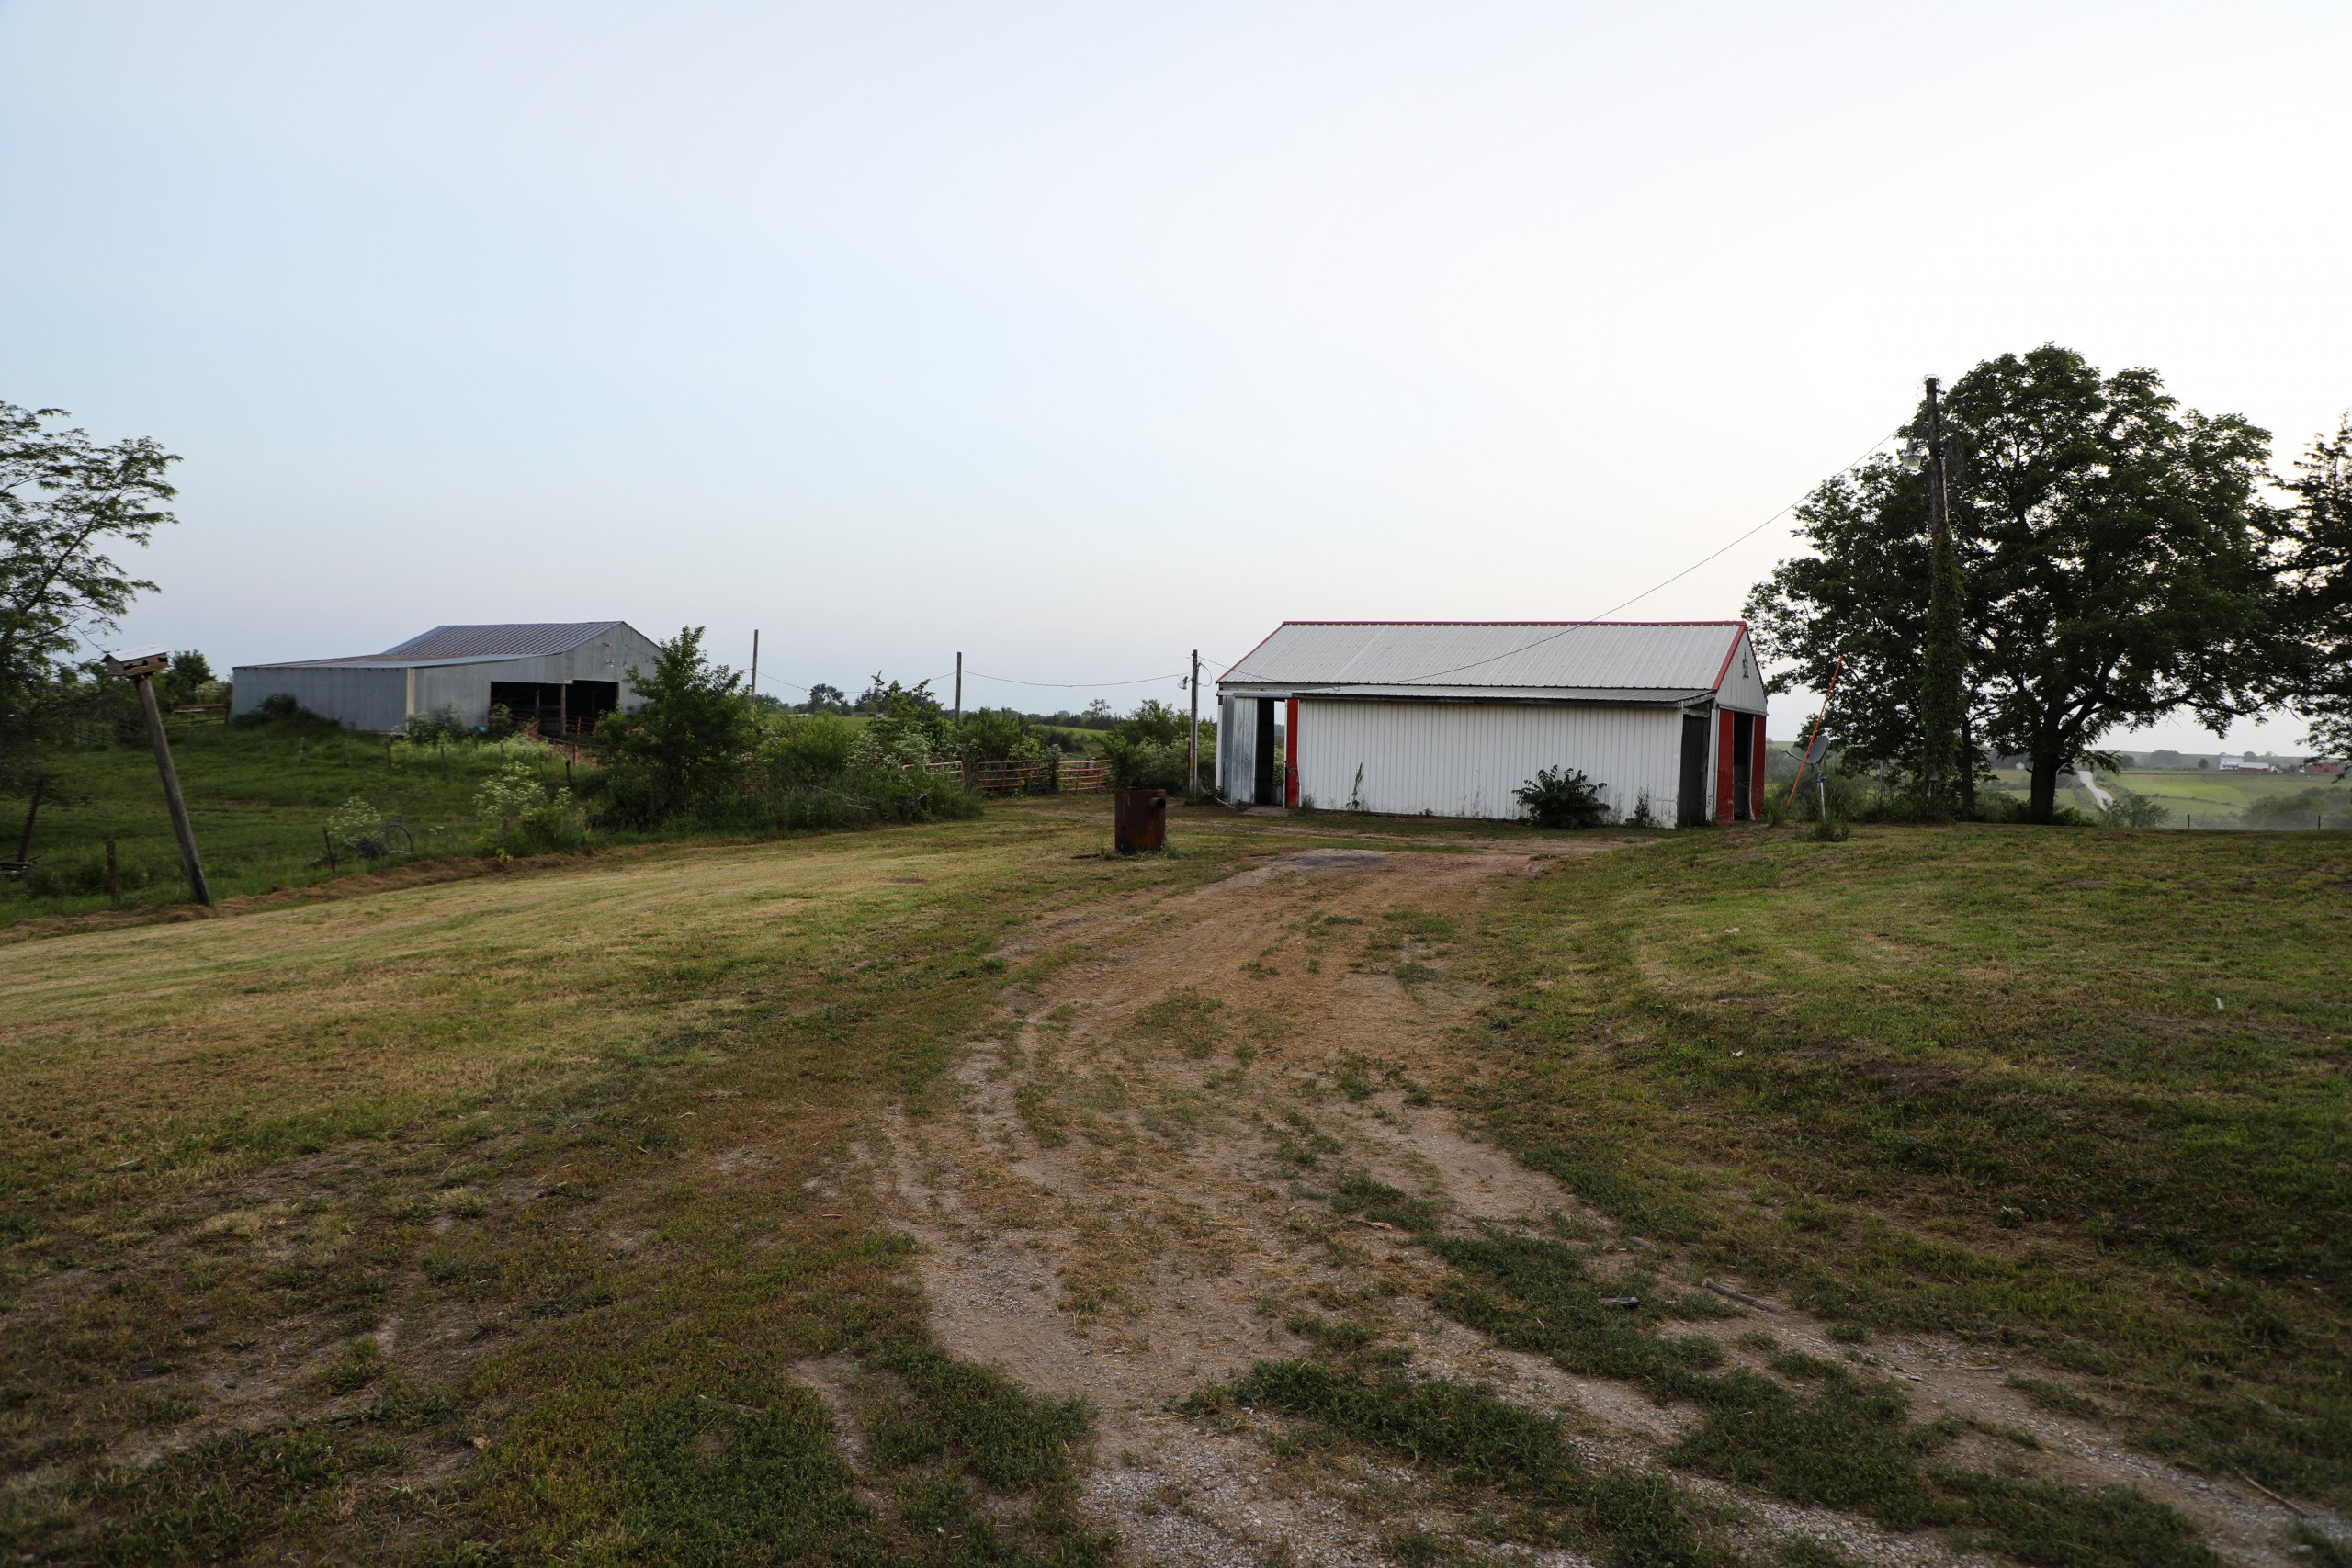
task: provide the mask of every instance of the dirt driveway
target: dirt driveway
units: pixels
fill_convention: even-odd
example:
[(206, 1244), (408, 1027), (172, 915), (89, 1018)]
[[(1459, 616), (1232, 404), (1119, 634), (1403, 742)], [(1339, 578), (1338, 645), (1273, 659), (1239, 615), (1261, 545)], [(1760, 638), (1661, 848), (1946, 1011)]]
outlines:
[[(1336, 1212), (1329, 1190), (1351, 1172), (1435, 1202), (1449, 1232), (1577, 1232), (1591, 1238), (1597, 1265), (1633, 1260), (1698, 1287), (1699, 1276), (1477, 1137), (1431, 1096), (1479, 1072), (1461, 1033), (1486, 999), (1474, 977), (1457, 972), (1461, 937), (1497, 891), (1612, 845), (1594, 841), (1550, 851), (1330, 849), (1269, 856), (1237, 876), (1114, 916), (1045, 924), (1003, 956), (1043, 960), (1042, 974), (967, 1050), (948, 1103), (894, 1121), (886, 1146), (864, 1148), (865, 1178), (916, 1238), (935, 1333), (956, 1354), (998, 1366), (1036, 1393), (1086, 1398), (1097, 1420), (1087, 1505), (1142, 1562), (1341, 1564), (1396, 1561), (1401, 1531), (1461, 1540), (1460, 1505), (1413, 1466), (1285, 1442), (1271, 1417), (1204, 1419), (1178, 1404), (1269, 1359), (1309, 1353), (1311, 1335), (1341, 1319), (1407, 1352), (1415, 1370), (1479, 1382), (1514, 1402), (1557, 1415), (1589, 1463), (1646, 1469), (1697, 1417), (1624, 1384), (1569, 1375), (1545, 1359), (1502, 1349), (1433, 1308), (1444, 1269), (1398, 1230)], [(2006, 1369), (1961, 1345), (1904, 1339), (1873, 1345), (1872, 1370), (1906, 1380), (1917, 1409), (1968, 1427), (1953, 1456), (2080, 1483), (2128, 1483), (2182, 1509), (2231, 1560), (2286, 1562), (2282, 1508), (2127, 1450), (2098, 1427), (2057, 1419), (2005, 1384)], [(1802, 1507), (1685, 1475), (1682, 1483), (1713, 1503), (1727, 1537), (1765, 1558), (1799, 1538), (1874, 1563), (1984, 1562), (1931, 1532), (1895, 1535), (1851, 1515)], [(1781, 1349), (1852, 1358), (1819, 1324), (1792, 1311), (1741, 1309), (1700, 1327), (1746, 1364)], [(856, 1443), (859, 1397), (822, 1368), (812, 1371)], [(1506, 1551), (1498, 1561), (1584, 1562), (1574, 1554)]]

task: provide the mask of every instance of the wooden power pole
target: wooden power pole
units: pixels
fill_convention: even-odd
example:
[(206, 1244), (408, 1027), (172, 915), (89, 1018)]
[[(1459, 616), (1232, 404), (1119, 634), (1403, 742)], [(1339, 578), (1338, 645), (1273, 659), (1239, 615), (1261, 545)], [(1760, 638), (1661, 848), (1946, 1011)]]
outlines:
[(1198, 773), (1199, 753), (1199, 693), (1200, 660), (1198, 649), (1192, 651), (1189, 687), (1191, 697), (1191, 721), (1188, 735), (1188, 795), (1197, 796), (1199, 793)]
[(963, 716), (963, 689), (964, 656), (959, 650), (956, 656), (956, 665), (954, 704), (954, 715), (956, 725), (960, 726)]
[(114, 672), (130, 679), (135, 686), (156, 761), (193, 901), (209, 908), (212, 902), (180, 788), (160, 707), (153, 687), (153, 677), (169, 664), (169, 649), (152, 649), (107, 657), (106, 664)]
[(1948, 443), (1943, 427), (1939, 378), (1926, 378), (1926, 469), (1930, 536), (1930, 593), (1919, 710), (1923, 744), (1922, 773), (1929, 801), (1939, 807), (1948, 807), (1956, 796), (1955, 770), (1972, 765), (1960, 755), (1959, 736), (1962, 720), (1962, 615), (1957, 557), (1950, 528)]
[(749, 705), (752, 717), (756, 720), (758, 715), (757, 699), (757, 688), (760, 631), (755, 627), (753, 634), (751, 666)]

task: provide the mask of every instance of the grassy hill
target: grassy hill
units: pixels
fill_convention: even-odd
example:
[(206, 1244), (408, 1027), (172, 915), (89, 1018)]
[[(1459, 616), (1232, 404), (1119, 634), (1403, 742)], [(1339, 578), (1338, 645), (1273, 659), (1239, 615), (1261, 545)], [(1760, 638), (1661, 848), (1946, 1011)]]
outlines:
[[(2171, 771), (2136, 770), (2099, 777), (2101, 784), (2112, 791), (2117, 785), (2154, 798), (2172, 814), (2167, 829), (2235, 829), (2243, 827), (2245, 809), (2259, 801), (2294, 795), (2314, 788), (2332, 789), (2342, 796), (2345, 808), (2352, 809), (2352, 784), (2337, 784), (2326, 775), (2235, 773), (2194, 769)], [(2070, 773), (2062, 779), (2057, 802), (2096, 816), (2098, 808), (2095, 799)], [(2001, 784), (2020, 795), (2028, 789), (2030, 780), (2023, 769), (1998, 770)]]
[[(305, 885), (328, 878), (322, 834), (329, 814), (356, 795), (405, 826), (412, 858), (469, 852), (481, 838), (472, 795), (510, 757), (528, 757), (548, 783), (564, 782), (564, 759), (547, 748), (466, 741), (437, 748), (286, 724), (241, 728), (210, 718), (171, 723), (175, 760), (209, 885), (217, 899)], [(57, 754), (29, 844), (35, 869), (23, 879), (0, 882), (0, 922), (105, 908), (105, 842), (112, 838), (126, 906), (180, 903), (187, 895), (153, 754), (143, 742), (87, 745)], [(27, 802), (19, 799), (0, 824), (0, 852), (14, 855)]]

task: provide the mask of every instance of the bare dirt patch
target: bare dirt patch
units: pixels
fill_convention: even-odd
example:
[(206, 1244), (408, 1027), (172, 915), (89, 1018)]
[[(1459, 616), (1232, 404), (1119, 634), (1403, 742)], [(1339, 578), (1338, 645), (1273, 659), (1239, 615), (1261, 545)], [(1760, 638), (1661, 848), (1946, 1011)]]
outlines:
[[(919, 1266), (940, 1342), (1049, 1396), (1085, 1396), (1097, 1416), (1086, 1500), (1138, 1561), (1188, 1563), (1385, 1562), (1383, 1536), (1401, 1528), (1449, 1529), (1432, 1487), (1409, 1469), (1350, 1459), (1285, 1457), (1268, 1421), (1204, 1422), (1173, 1407), (1205, 1384), (1309, 1348), (1299, 1327), (1335, 1321), (1363, 1325), (1425, 1370), (1482, 1382), (1511, 1400), (1562, 1415), (1595, 1462), (1649, 1466), (1694, 1418), (1627, 1385), (1568, 1375), (1544, 1359), (1503, 1350), (1430, 1307), (1442, 1268), (1401, 1232), (1335, 1213), (1328, 1193), (1343, 1171), (1362, 1172), (1437, 1205), (1444, 1229), (1577, 1227), (1608, 1243), (1609, 1222), (1463, 1125), (1427, 1091), (1475, 1073), (1459, 1033), (1487, 998), (1458, 972), (1454, 931), (1496, 887), (1547, 869), (1540, 855), (1474, 844), (1438, 853), (1356, 847), (1275, 854), (1210, 887), (1044, 922), (1006, 953), (1057, 958), (970, 1048), (934, 1110), (894, 1121), (864, 1173), (921, 1246)], [(2006, 1463), (2066, 1482), (2132, 1484), (2187, 1513), (2232, 1561), (2291, 1562), (2289, 1512), (2243, 1488), (2197, 1476), (2126, 1450), (2095, 1423), (2052, 1416), (2004, 1381), (2013, 1371), (1964, 1347), (1920, 1339), (1869, 1345), (1869, 1361), (1905, 1380), (1925, 1418), (1951, 1416)], [(1895, 1536), (1865, 1520), (1685, 1480), (1737, 1514), (1736, 1535), (1758, 1546), (1805, 1535), (1873, 1563), (1984, 1562), (1934, 1535)], [(1851, 1348), (1801, 1314), (1749, 1312), (1714, 1326), (1724, 1341), (1762, 1329), (1789, 1348), (1840, 1359)], [(1610, 847), (1569, 840), (1546, 854)]]

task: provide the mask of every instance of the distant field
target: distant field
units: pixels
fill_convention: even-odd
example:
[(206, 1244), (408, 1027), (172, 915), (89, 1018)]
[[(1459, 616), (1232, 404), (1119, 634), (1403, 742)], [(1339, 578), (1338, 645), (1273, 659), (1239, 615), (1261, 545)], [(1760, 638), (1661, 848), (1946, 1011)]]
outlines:
[[(405, 825), (417, 857), (472, 851), (483, 829), (471, 806), (474, 794), (508, 756), (531, 756), (548, 784), (564, 783), (562, 761), (543, 749), (462, 743), (441, 749), (387, 743), (380, 735), (299, 735), (279, 728), (237, 728), (209, 720), (171, 726), (175, 760), (211, 890), (220, 899), (326, 880), (324, 829), (329, 814), (355, 795)], [(0, 923), (104, 908), (104, 842), (114, 839), (126, 906), (181, 903), (187, 892), (153, 754), (138, 743), (72, 750), (52, 758), (53, 777), (36, 818), (29, 851), (35, 870), (22, 880), (0, 881)], [(0, 853), (15, 855), (27, 801), (0, 801)]]
[[(2240, 827), (2244, 809), (2260, 800), (2296, 795), (2314, 787), (2335, 787), (2352, 800), (2352, 784), (2338, 785), (2327, 775), (2235, 773), (2194, 769), (2171, 771), (2128, 771), (2119, 775), (2101, 777), (2101, 784), (2112, 789), (2117, 782), (2135, 794), (2152, 796), (2172, 813), (2169, 828), (2224, 829)], [(2096, 814), (2096, 802), (2070, 772), (2061, 781), (2058, 804)], [(2021, 794), (2029, 787), (2030, 778), (2023, 769), (1998, 770), (2000, 781)]]

